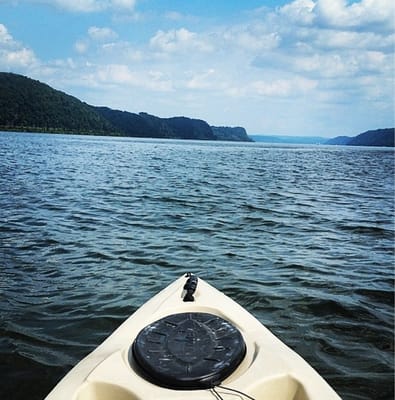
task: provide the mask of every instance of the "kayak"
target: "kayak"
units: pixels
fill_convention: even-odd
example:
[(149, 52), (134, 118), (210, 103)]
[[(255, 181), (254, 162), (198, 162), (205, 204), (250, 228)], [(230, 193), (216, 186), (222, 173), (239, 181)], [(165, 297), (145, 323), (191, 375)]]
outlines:
[(240, 305), (195, 275), (188, 274), (179, 278), (153, 297), (128, 318), (121, 326), (90, 354), (76, 365), (55, 387), (47, 396), (46, 400), (200, 400), (246, 400), (339, 400), (340, 398), (319, 373), (315, 370), (301, 357), (288, 347)]

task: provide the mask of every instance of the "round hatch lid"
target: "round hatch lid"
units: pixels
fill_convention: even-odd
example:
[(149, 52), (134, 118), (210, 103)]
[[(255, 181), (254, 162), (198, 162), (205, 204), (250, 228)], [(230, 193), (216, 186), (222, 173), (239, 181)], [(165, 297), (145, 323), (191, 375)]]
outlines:
[(204, 313), (190, 313), (173, 314), (152, 323), (140, 331), (132, 346), (132, 354), (135, 362), (146, 379), (157, 385), (169, 388), (186, 390), (211, 388), (219, 384), (231, 374), (243, 360), (246, 350), (245, 342), (239, 330), (229, 322), (215, 315)]

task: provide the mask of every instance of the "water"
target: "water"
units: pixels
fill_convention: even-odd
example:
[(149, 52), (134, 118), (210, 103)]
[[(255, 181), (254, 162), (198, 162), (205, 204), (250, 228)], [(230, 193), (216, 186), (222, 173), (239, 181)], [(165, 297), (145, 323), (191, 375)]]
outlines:
[(42, 399), (68, 370), (93, 349), (145, 301), (185, 271), (193, 271), (239, 302), (316, 368), (346, 400), (393, 400), (394, 254), (394, 153), (392, 149), (298, 146), (272, 146), (257, 144), (169, 141), (53, 135), (0, 133), (0, 399)]

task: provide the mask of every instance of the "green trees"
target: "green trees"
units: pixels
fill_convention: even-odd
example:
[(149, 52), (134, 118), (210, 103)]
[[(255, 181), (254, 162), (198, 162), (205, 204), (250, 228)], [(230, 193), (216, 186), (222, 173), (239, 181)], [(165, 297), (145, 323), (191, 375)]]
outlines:
[(161, 118), (145, 113), (136, 114), (124, 111), (114, 110), (107, 107), (97, 107), (89, 105), (72, 96), (66, 94), (38, 81), (17, 74), (0, 72), (0, 130), (8, 130), (40, 132), (115, 135), (137, 137), (212, 140), (237, 140), (250, 141), (243, 128), (220, 128), (210, 127), (206, 121), (184, 117)]
[(116, 131), (112, 125), (98, 114), (88, 105), (71, 96), (56, 90), (47, 85), (20, 75), (9, 73), (0, 73), (0, 129), (11, 130), (24, 130), (50, 132), (93, 133), (114, 133)]

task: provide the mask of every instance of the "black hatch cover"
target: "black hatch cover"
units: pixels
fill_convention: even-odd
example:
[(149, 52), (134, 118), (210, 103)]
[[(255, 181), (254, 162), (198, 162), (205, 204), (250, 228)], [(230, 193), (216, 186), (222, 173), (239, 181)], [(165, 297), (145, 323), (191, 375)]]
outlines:
[(145, 378), (155, 384), (161, 386), (174, 389), (183, 389), (187, 390), (209, 388), (216, 386), (229, 376), (238, 366), (245, 356), (246, 346), (242, 336), (238, 329), (229, 322), (215, 315), (204, 313), (189, 313), (173, 314), (154, 322), (142, 329), (133, 343), (131, 355)]

